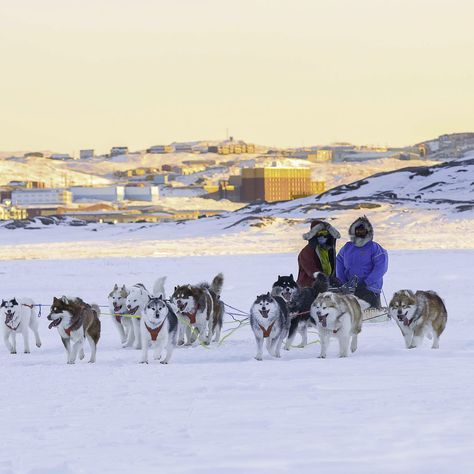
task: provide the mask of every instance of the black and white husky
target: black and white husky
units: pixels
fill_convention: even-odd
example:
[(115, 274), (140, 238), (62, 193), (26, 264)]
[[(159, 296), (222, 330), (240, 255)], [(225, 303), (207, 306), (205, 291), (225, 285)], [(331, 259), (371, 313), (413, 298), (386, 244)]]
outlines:
[(112, 321), (118, 332), (123, 347), (129, 347), (133, 345), (134, 339), (134, 334), (132, 322), (132, 318), (127, 317), (127, 299), (129, 292), (125, 285), (120, 287), (116, 283), (108, 296), (109, 308), (111, 315), (113, 315)]
[(314, 301), (319, 294), (328, 290), (330, 280), (323, 272), (316, 272), (314, 275), (315, 280), (313, 287), (299, 288), (292, 293), (291, 299), (287, 302), (290, 318), (290, 324), (288, 337), (285, 344), (285, 350), (289, 350), (297, 333), (301, 334), (301, 343), (297, 346), (301, 348), (307, 346), (307, 338), (308, 328), (312, 327), (316, 328), (316, 322), (310, 312), (311, 306)]
[(272, 296), (269, 291), (267, 294), (259, 295), (254, 302), (250, 311), (250, 324), (255, 336), (257, 348), (256, 360), (262, 360), (262, 352), (264, 339), (267, 339), (266, 347), (269, 354), (277, 358), (281, 357), (280, 351), (283, 340), (288, 336), (289, 324), (289, 319), (287, 305), (283, 298), (276, 296)]
[(136, 349), (141, 349), (140, 323), (140, 319), (143, 315), (144, 310), (149, 301), (150, 297), (157, 297), (161, 295), (165, 299), (165, 293), (164, 284), (167, 277), (162, 277), (157, 279), (154, 285), (152, 294), (150, 293), (142, 283), (138, 283), (129, 288), (129, 293), (126, 300), (127, 313), (126, 317), (131, 318), (134, 338), (133, 347)]
[(272, 288), (271, 294), (274, 296), (279, 296), (283, 298), (287, 303), (291, 301), (298, 290), (298, 286), (294, 278), (292, 273), (288, 276), (284, 276), (278, 275), (278, 279), (273, 283)]
[(28, 328), (31, 329), (35, 337), (36, 346), (41, 348), (41, 342), (38, 330), (37, 320), (33, 310), (34, 306), (34, 302), (29, 298), (13, 298), (8, 300), (2, 300), (0, 309), (4, 320), (4, 340), (6, 348), (13, 354), (17, 354), (16, 345), (16, 334), (22, 334), (24, 342), (24, 353), (30, 353), (29, 338)]
[(141, 318), (140, 323), (142, 355), (140, 363), (148, 363), (148, 350), (150, 343), (154, 348), (154, 360), (160, 360), (163, 347), (166, 347), (166, 355), (161, 361), (162, 364), (167, 364), (171, 357), (173, 351), (177, 344), (178, 324), (177, 316), (170, 305), (164, 301), (161, 295), (158, 297), (151, 297), (144, 310), (144, 313)]

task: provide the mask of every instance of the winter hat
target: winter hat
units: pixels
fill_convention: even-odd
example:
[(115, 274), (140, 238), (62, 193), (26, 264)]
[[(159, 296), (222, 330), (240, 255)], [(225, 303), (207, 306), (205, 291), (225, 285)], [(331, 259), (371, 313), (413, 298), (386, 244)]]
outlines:
[(321, 231), (325, 230), (335, 239), (340, 238), (340, 233), (332, 226), (328, 223), (324, 221), (320, 220), (313, 220), (310, 224), (310, 229), (307, 233), (303, 234), (303, 239), (309, 240), (315, 236)]
[[(363, 246), (370, 241), (373, 240), (374, 234), (373, 226), (365, 215), (362, 217), (360, 217), (353, 222), (349, 228), (349, 236), (352, 243), (359, 247)], [(356, 235), (356, 229), (360, 229), (358, 228), (363, 227), (366, 231), (366, 236), (360, 236)]]

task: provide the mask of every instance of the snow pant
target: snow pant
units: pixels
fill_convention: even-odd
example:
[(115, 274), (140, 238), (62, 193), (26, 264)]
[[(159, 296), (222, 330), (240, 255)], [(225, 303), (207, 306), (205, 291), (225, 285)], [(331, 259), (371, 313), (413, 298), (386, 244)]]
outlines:
[(380, 308), (381, 304), (380, 293), (376, 293), (370, 290), (364, 285), (359, 284), (355, 290), (354, 295), (370, 304), (370, 307), (376, 308)]

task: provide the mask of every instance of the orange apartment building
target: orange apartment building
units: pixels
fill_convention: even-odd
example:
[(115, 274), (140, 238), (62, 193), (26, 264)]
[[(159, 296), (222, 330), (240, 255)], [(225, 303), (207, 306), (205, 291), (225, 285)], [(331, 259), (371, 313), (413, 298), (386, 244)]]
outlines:
[(318, 194), (325, 191), (325, 182), (319, 181), (311, 181), (311, 169), (307, 168), (273, 168), (242, 168), (241, 201), (246, 202), (251, 202), (260, 199), (268, 202), (285, 200), (289, 200), (314, 194)]

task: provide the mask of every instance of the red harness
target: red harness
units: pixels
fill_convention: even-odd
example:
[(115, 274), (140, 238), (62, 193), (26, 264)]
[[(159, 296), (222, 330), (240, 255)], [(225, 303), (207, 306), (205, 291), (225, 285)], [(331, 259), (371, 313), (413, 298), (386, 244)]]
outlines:
[(156, 341), (157, 337), (161, 330), (164, 323), (164, 320), (163, 323), (161, 325), (156, 328), (150, 328), (145, 322), (145, 326), (149, 333), (152, 341)]
[(265, 338), (269, 337), (273, 327), (275, 323), (275, 321), (273, 321), (268, 327), (266, 330), (263, 326), (262, 327), (259, 323), (258, 325), (262, 331), (263, 335), (264, 339)]
[(196, 324), (196, 321), (197, 307), (193, 313), (187, 312), (183, 312), (182, 314), (187, 317), (189, 318), (190, 324)]

